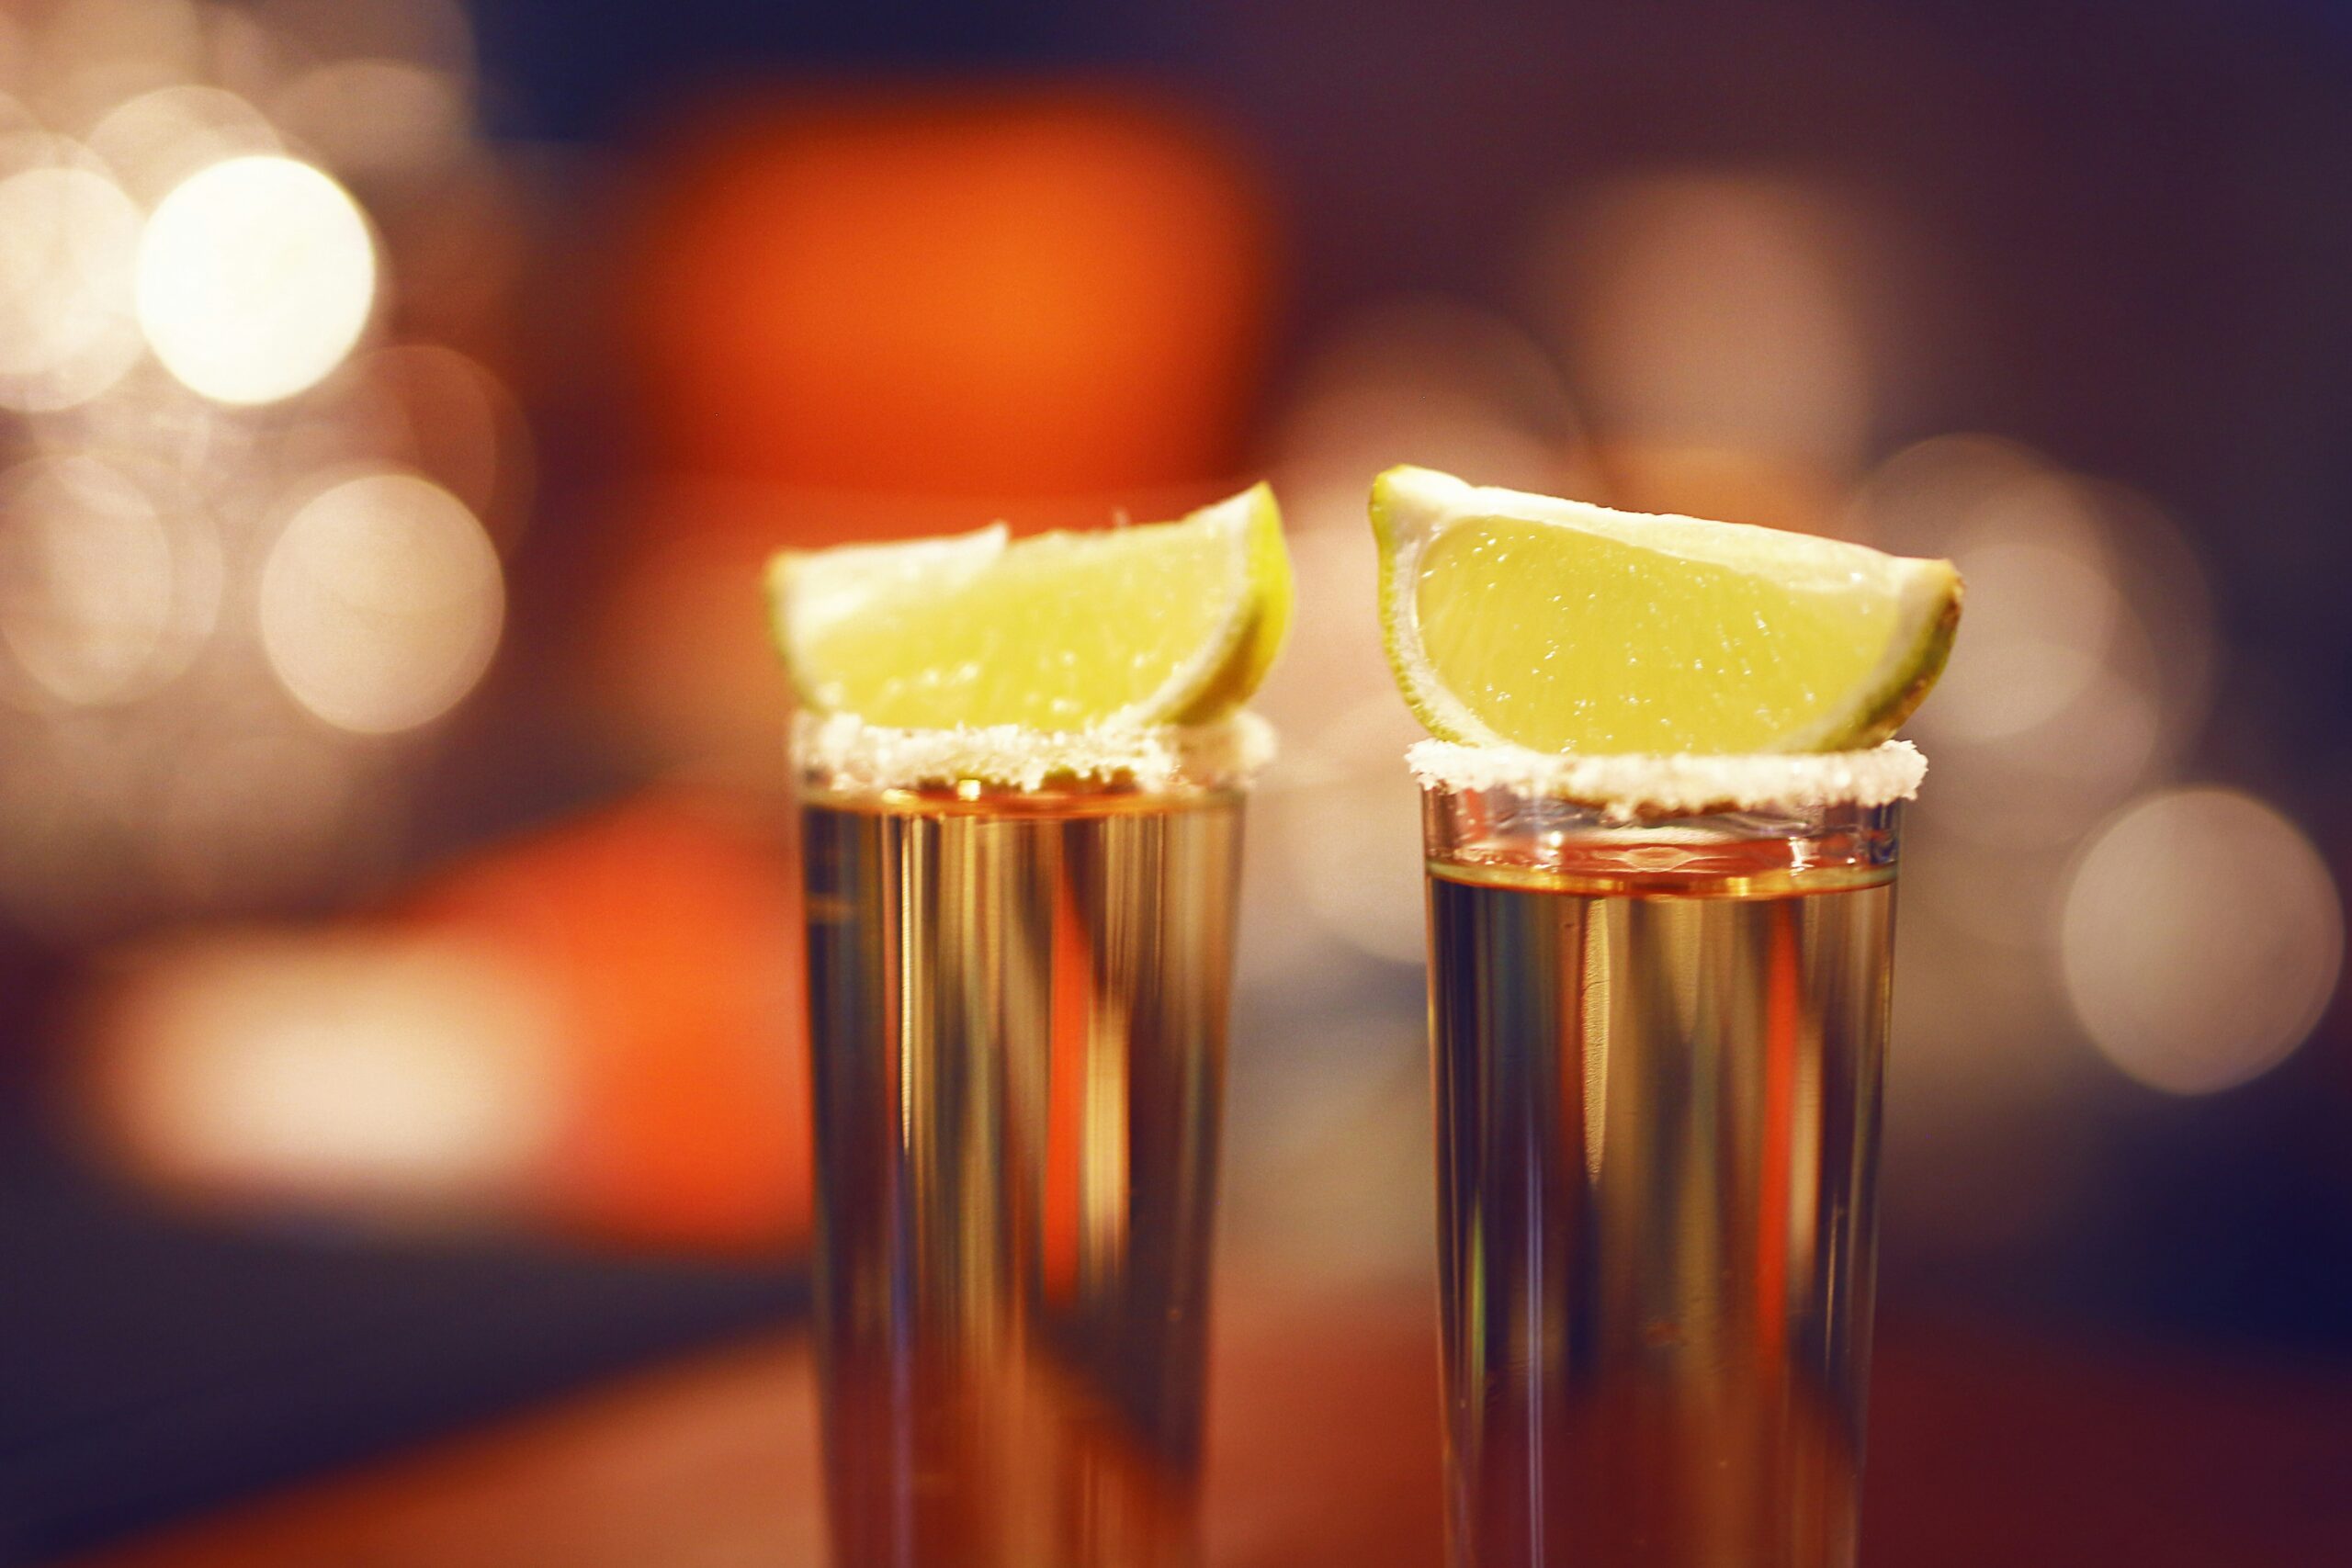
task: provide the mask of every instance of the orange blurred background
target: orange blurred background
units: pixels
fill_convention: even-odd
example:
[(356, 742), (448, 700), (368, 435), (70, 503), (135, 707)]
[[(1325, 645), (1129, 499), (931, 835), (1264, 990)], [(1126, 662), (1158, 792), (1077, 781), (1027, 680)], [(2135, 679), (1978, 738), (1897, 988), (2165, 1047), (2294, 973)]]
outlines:
[[(1763, 522), (1956, 558), (1970, 582), (1968, 636), (1916, 733), (1935, 771), (1907, 829), (1886, 1155), (1884, 1309), (1897, 1388), (1956, 1423), (1979, 1374), (2073, 1442), (2122, 1441), (2122, 1414), (2229, 1368), (2263, 1370), (2215, 1426), (2299, 1454), (2352, 1365), (2352, 1018), (2338, 998), (2352, 740), (2352, 626), (2334, 604), (2347, 559), (2352, 28), (2334, 6), (2161, 4), (2069, 20), (1939, 0), (1747, 7), (938, 4), (809, 12), (716, 0), (571, 7), (549, 0), (39, 0), (0, 12), (0, 1562), (71, 1551), (475, 1424), (614, 1373), (798, 1323), (810, 1213), (785, 714), (754, 581), (779, 545), (1164, 516), (1262, 475), (1282, 493), (1302, 592), (1295, 641), (1261, 701), (1284, 746), (1252, 805), (1221, 1236), (1227, 1298), (1360, 1302), (1377, 1349), (1317, 1374), (1418, 1400), (1432, 1269), (1416, 807), (1398, 753), (1416, 734), (1380, 660), (1363, 492), (1374, 470), (1406, 459), (1614, 504)], [(2292, 1561), (2352, 1540), (2343, 1511), (2250, 1474), (2220, 1490)], [(1938, 1487), (1898, 1469), (1883, 1538), (1936, 1562)], [(1368, 1438), (1301, 1467), (1373, 1472), (1396, 1457)], [(1222, 1440), (1284, 1463), (1272, 1418)], [(2017, 1517), (2063, 1535), (2066, 1503), (2040, 1496)], [(1267, 1352), (1243, 1302), (1235, 1364)]]

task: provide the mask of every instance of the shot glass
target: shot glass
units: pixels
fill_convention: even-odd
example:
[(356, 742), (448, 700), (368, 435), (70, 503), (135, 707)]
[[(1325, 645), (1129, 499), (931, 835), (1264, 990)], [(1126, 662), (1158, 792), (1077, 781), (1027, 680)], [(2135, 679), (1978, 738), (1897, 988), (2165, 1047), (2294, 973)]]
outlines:
[(1159, 736), (1131, 754), (1045, 735), (980, 755), (955, 734), (802, 728), (799, 753), (819, 1199), (818, 1333), (830, 1525), (838, 1568), (1176, 1568), (1195, 1561), (1209, 1256), (1249, 735)]
[(1423, 791), (1439, 1183), (1449, 1553), (1454, 1568), (1841, 1568), (1854, 1562), (1871, 1327), (1882, 1065), (1886, 1039), (1899, 805), (1924, 766), (1907, 745), (1839, 757), (1573, 760), (1430, 742), (1414, 750)]

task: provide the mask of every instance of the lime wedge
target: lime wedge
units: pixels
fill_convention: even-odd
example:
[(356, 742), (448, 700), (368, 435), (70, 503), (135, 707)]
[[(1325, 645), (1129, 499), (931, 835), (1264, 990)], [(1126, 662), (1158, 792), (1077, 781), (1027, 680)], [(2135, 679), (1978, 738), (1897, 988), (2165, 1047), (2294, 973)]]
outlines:
[(1960, 613), (1962, 581), (1950, 562), (1891, 557), (1860, 546), (1753, 526), (1621, 513), (1578, 502), (1471, 485), (1433, 470), (1402, 466), (1379, 476), (1371, 493), (1371, 521), (1383, 555), (1380, 604), (1388, 655), (1406, 700), (1430, 732), (1444, 740), (1587, 754), (1826, 751), (1870, 747), (1887, 737), (1921, 702), (1944, 665)]
[(875, 725), (922, 729), (1009, 725), (1053, 732), (1205, 723), (1236, 710), (1253, 694), (1277, 653), (1290, 619), (1293, 581), (1272, 491), (1262, 484), (1177, 522), (1040, 536), (1013, 544), (1002, 524), (955, 537), (777, 555), (768, 571), (775, 635), (800, 703), (817, 712), (851, 714)]

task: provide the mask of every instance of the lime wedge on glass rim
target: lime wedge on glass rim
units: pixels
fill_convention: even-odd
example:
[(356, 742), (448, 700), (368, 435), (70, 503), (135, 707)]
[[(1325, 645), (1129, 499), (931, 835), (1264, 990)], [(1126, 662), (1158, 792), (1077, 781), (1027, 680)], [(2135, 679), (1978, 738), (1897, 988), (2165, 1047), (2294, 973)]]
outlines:
[(1811, 752), (1865, 749), (1885, 739), (1925, 697), (1946, 661), (1960, 613), (1962, 581), (1951, 562), (1891, 557), (1858, 545), (1748, 525), (1616, 512), (1589, 504), (1472, 485), (1428, 468), (1396, 467), (1375, 479), (1369, 512), (1382, 556), (1380, 605), (1387, 652), (1405, 700), (1441, 740), (1581, 754)]
[(923, 730), (1008, 725), (1051, 733), (1209, 723), (1235, 711), (1253, 694), (1277, 652), (1291, 618), (1292, 575), (1272, 492), (1263, 484), (1175, 522), (1043, 535), (1013, 542), (1001, 523), (965, 536), (777, 555), (767, 572), (774, 634), (801, 705), (819, 714), (851, 714), (871, 725)]

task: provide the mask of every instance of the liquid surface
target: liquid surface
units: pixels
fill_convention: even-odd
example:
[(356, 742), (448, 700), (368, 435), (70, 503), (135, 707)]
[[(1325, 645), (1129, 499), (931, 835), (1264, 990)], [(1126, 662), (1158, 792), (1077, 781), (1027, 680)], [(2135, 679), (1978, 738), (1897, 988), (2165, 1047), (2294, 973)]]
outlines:
[(1853, 1561), (1873, 1238), (1873, 1188), (1892, 908), (1883, 864), (1808, 865), (1788, 847), (1676, 842), (1671, 838), (1560, 852), (1544, 869), (1447, 862), (1430, 864), (1433, 1060), (1438, 1111), (1452, 1551), (1459, 1568), (1847, 1568)]
[(815, 800), (803, 811), (820, 1181), (819, 1323), (831, 1523), (841, 1568), (1159, 1568), (1195, 1561), (1205, 1300), (1240, 809), (1234, 796), (1041, 795), (991, 802), (894, 793), (886, 798)]

